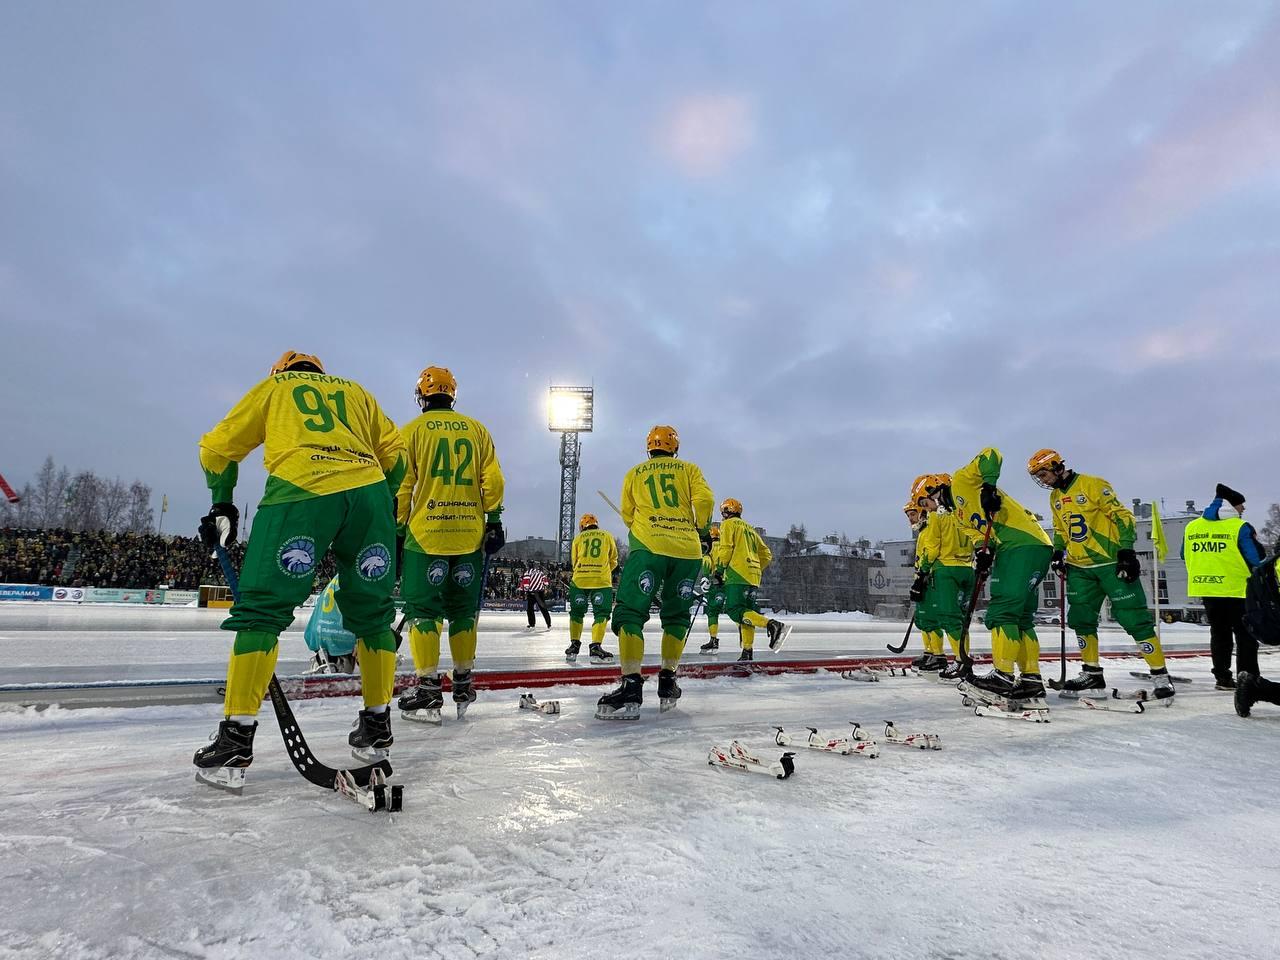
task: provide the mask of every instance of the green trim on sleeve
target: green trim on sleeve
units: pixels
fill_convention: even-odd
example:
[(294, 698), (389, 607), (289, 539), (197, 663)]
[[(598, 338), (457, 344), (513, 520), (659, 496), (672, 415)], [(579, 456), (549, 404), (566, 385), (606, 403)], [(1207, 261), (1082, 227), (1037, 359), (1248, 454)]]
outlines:
[(223, 503), (232, 502), (235, 488), (238, 478), (238, 462), (230, 461), (225, 469), (219, 473), (202, 468), (205, 475), (206, 483), (211, 492), (211, 503)]
[(398, 496), (399, 490), (407, 470), (408, 465), (404, 453), (400, 453), (397, 457), (396, 462), (390, 470), (384, 472), (393, 499)]

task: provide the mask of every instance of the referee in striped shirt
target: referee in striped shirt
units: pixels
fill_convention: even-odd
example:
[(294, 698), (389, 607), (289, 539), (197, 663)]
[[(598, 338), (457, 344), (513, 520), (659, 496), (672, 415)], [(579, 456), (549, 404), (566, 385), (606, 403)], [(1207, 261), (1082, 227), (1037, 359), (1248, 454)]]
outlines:
[(540, 609), (545, 620), (547, 629), (551, 629), (551, 620), (549, 610), (545, 602), (544, 593), (548, 585), (548, 576), (537, 563), (531, 563), (524, 573), (521, 582), (521, 589), (525, 592), (528, 629), (532, 630), (535, 625), (535, 606)]

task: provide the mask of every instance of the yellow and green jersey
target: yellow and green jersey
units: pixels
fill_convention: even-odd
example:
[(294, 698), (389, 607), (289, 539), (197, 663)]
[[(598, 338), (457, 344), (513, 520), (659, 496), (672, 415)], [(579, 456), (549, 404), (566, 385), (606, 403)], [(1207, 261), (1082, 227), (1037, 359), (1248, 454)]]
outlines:
[[(1003, 457), (996, 448), (986, 448), (969, 463), (952, 474), (952, 492), (960, 525), (978, 533), (977, 545), (981, 545), (986, 523), (980, 500), (981, 487), (985, 483), (998, 484)], [(1051, 546), (1051, 541), (1033, 514), (1001, 489), (1002, 505), (993, 520), (991, 539), (995, 545), (1010, 547), (1036, 545)]]
[(971, 566), (974, 548), (980, 543), (973, 530), (963, 526), (953, 512), (938, 510), (930, 514), (917, 540), (916, 549), (916, 568), (926, 573), (936, 565), (949, 566)]
[(1108, 482), (1102, 478), (1075, 473), (1064, 490), (1053, 490), (1050, 495), (1050, 505), (1053, 516), (1055, 548), (1064, 549), (1067, 562), (1072, 566), (1091, 567), (1115, 563), (1118, 549), (1132, 549), (1136, 536), (1133, 514), (1119, 501)]
[(762, 571), (772, 562), (772, 553), (756, 530), (739, 517), (731, 517), (721, 523), (719, 543), (715, 552), (716, 569), (723, 570), (726, 583), (744, 583), (759, 587)]
[(621, 496), (621, 515), (629, 530), (629, 544), (659, 555), (682, 559), (698, 559), (702, 556), (700, 532), (707, 529), (714, 500), (712, 492), (698, 467), (694, 463), (667, 456), (656, 456), (632, 468), (624, 479)]
[(404, 426), (402, 432), (407, 452), (407, 468), (397, 498), (397, 522), (406, 532), (406, 548), (433, 555), (458, 556), (481, 548), (486, 521), (497, 521), (503, 509), (504, 479), (489, 431), (477, 420), (448, 409), (428, 410)]
[(398, 431), (370, 393), (354, 381), (331, 375), (301, 371), (286, 371), (270, 376), (252, 388), (200, 442), (199, 458), (214, 502), (231, 502), (238, 475), (238, 463), (259, 445), (264, 445), (264, 462), (268, 475), (262, 505), (297, 501), (359, 488), (385, 480), (395, 490), (405, 465), (404, 446)]
[(571, 546), (572, 584), (581, 589), (607, 588), (612, 586), (612, 573), (618, 563), (618, 552), (615, 539), (609, 532), (597, 528), (580, 532), (574, 539)]

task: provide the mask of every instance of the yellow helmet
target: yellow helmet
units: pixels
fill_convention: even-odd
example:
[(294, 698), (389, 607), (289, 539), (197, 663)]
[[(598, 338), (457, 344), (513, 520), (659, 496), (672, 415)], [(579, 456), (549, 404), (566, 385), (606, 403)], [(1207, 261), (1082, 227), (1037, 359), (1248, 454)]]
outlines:
[(911, 484), (909, 497), (911, 502), (915, 502), (916, 498), (927, 494), (927, 482), (932, 475), (927, 473), (916, 477)]
[(920, 508), (914, 501), (908, 501), (903, 507), (904, 513), (913, 524), (918, 518), (920, 512)]
[(716, 524), (712, 524), (709, 529), (709, 539), (714, 541), (720, 539), (720, 527)]
[(456, 399), (457, 387), (457, 380), (448, 368), (433, 366), (429, 366), (422, 371), (416, 386), (415, 395), (420, 398), (425, 398), (443, 393), (452, 399)]
[(594, 514), (588, 513), (584, 513), (580, 519), (579, 526), (580, 530), (585, 530), (591, 527), (598, 527), (599, 523), (597, 518)]
[(913, 483), (911, 491), (911, 501), (918, 503), (921, 498), (930, 497), (940, 488), (951, 484), (951, 476), (946, 473), (921, 474)]
[(743, 511), (743, 506), (741, 502), (734, 498), (725, 498), (720, 505), (720, 509), (722, 516), (729, 516), (731, 515), (740, 517)]
[(1065, 465), (1062, 457), (1058, 452), (1050, 448), (1042, 448), (1030, 456), (1027, 465), (1028, 474), (1034, 475), (1041, 470), (1052, 470)]
[(320, 373), (324, 373), (323, 365), (319, 358), (313, 355), (304, 354), (291, 350), (286, 350), (270, 369), (270, 374), (274, 375), (294, 368), (304, 363), (308, 363), (314, 365)]
[(667, 425), (655, 425), (648, 433), (646, 443), (647, 452), (652, 453), (656, 451), (675, 455), (679, 448), (679, 437), (675, 427)]

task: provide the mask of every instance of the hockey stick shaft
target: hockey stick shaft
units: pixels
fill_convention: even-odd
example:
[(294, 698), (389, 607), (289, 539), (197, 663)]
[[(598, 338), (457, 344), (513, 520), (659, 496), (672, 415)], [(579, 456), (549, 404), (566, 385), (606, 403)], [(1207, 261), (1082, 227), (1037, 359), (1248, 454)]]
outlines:
[(622, 516), (621, 512), (617, 505), (601, 490), (597, 490), (597, 493), (612, 510), (620, 517)]
[(1066, 661), (1066, 573), (1065, 568), (1059, 571), (1059, 609), (1060, 631), (1060, 672), (1059, 683), (1060, 687), (1065, 684), (1067, 668)]
[[(959, 650), (959, 659), (967, 667), (971, 667), (973, 660), (969, 651), (969, 632), (978, 599), (985, 584), (989, 571), (985, 574), (975, 577), (975, 583), (966, 614), (966, 618), (962, 632)], [(986, 525), (983, 546), (984, 551), (989, 548), (993, 521), (989, 516), (986, 521)]]
[(895, 654), (899, 654), (903, 652), (908, 644), (909, 638), (914, 627), (916, 614), (914, 607), (912, 613), (905, 635), (900, 645), (886, 644), (886, 648)]

